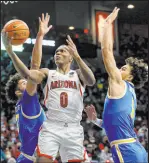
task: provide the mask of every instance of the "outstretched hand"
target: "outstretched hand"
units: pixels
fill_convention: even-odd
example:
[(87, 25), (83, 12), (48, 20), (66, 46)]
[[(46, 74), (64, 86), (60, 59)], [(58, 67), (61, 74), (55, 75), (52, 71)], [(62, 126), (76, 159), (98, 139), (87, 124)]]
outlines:
[(45, 17), (43, 12), (42, 15), (42, 17), (40, 18), (39, 16), (39, 29), (38, 34), (43, 36), (49, 32), (49, 31), (52, 27), (52, 25), (49, 26), (48, 23), (49, 25), (50, 16), (47, 12)]
[(112, 24), (115, 19), (117, 18), (119, 10), (121, 10), (119, 8), (115, 7), (111, 14), (105, 19), (105, 23), (108, 24)]
[(68, 47), (70, 51), (70, 53), (74, 59), (78, 59), (76, 58), (80, 57), (77, 50), (76, 46), (69, 35), (68, 34), (66, 41), (68, 43)]
[(100, 37), (99, 42), (103, 42), (103, 38), (106, 38), (104, 36), (105, 32), (105, 30), (106, 32), (108, 28), (109, 29), (108, 33), (110, 31), (111, 33), (112, 29), (112, 24), (117, 17), (118, 15), (118, 13), (120, 9), (116, 7), (115, 7), (111, 14), (103, 21), (100, 22), (100, 26), (98, 23), (98, 27), (100, 30), (101, 31), (99, 35), (100, 36), (99, 39)]

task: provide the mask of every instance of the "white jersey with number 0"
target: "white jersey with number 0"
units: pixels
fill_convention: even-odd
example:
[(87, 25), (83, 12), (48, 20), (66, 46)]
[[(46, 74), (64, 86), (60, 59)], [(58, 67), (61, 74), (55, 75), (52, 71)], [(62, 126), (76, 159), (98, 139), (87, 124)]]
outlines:
[(82, 117), (83, 105), (83, 96), (85, 89), (80, 82), (77, 72), (73, 70), (71, 70), (66, 74), (65, 75), (55, 70), (49, 70), (48, 78), (47, 83), (43, 91), (45, 96), (44, 103), (48, 110), (47, 113), (47, 117), (49, 120), (60, 121), (69, 123), (73, 122), (77, 122), (81, 121)]

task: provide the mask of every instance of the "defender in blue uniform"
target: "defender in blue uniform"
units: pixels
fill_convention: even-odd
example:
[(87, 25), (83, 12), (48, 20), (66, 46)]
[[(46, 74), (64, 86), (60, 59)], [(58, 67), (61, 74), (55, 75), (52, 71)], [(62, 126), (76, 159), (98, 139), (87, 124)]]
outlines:
[(130, 82), (125, 82), (125, 88), (124, 95), (121, 97), (117, 99), (111, 98), (107, 95), (104, 106), (103, 117), (103, 125), (111, 145), (111, 150), (113, 158), (115, 162), (116, 163), (120, 163), (124, 162), (129, 163), (147, 163), (147, 153), (144, 148), (139, 141), (138, 142), (137, 136), (134, 130), (134, 124), (136, 107), (137, 107), (136, 101), (136, 97), (133, 84), (128, 83)]
[(32, 52), (31, 70), (29, 70), (13, 51), (12, 48), (11, 42), (11, 38), (10, 37), (9, 39), (7, 34), (3, 29), (2, 34), (2, 40), (8, 54), (12, 60), (15, 67), (19, 74), (16, 74), (10, 78), (6, 85), (6, 97), (7, 101), (11, 103), (16, 103), (17, 101), (16, 108), (16, 117), (17, 125), (19, 133), (19, 137), (21, 142), (21, 153), (17, 159), (17, 163), (32, 163), (35, 161), (35, 157), (33, 156), (37, 146), (38, 138), (39, 131), (46, 117), (44, 112), (39, 102), (38, 96), (37, 93), (37, 86), (40, 82), (38, 78), (38, 76), (42, 74), (39, 70), (41, 62), (42, 54), (42, 48), (37, 48), (35, 47), (39, 45), (37, 44), (42, 44), (42, 41), (45, 34), (50, 30), (52, 26), (48, 26), (48, 24), (50, 16), (47, 13), (45, 18), (43, 13), (41, 18), (43, 19), (39, 18), (39, 25), (40, 23), (39, 30), (37, 36), (37, 40), (34, 46), (33, 53)]
[(144, 148), (138, 140), (135, 132), (134, 131), (134, 127), (135, 113), (137, 106), (136, 96), (135, 92), (134, 87), (141, 88), (145, 83), (148, 79), (148, 65), (141, 60), (131, 57), (126, 59), (126, 65), (125, 65), (119, 69), (116, 66), (115, 60), (113, 54), (113, 46), (112, 23), (116, 19), (119, 9), (115, 8), (105, 21), (105, 23), (103, 26), (103, 37), (101, 40), (102, 55), (105, 67), (109, 77), (109, 84), (107, 96), (104, 103), (103, 120), (96, 119), (96, 112), (94, 106), (86, 107), (86, 111), (90, 120), (94, 120), (92, 121), (99, 126), (104, 128), (110, 143), (112, 155), (115, 163), (147, 163), (147, 153)]
[(125, 89), (124, 94), (122, 97), (118, 98), (110, 98), (108, 94), (106, 97), (104, 107), (103, 116), (102, 114), (103, 119), (102, 120), (97, 118), (97, 114), (94, 106), (93, 105), (85, 107), (85, 113), (86, 111), (88, 117), (93, 123), (102, 128), (104, 128), (107, 136), (111, 145), (111, 150), (113, 158), (115, 163), (147, 163), (147, 153), (144, 148), (138, 140), (137, 137), (136, 133), (134, 131), (134, 127), (135, 113), (137, 105), (136, 97), (135, 93), (134, 86), (133, 84), (126, 81), (125, 82)]
[[(26, 90), (25, 90), (22, 97), (18, 102), (16, 105), (16, 117), (17, 125), (19, 133), (19, 137), (21, 144), (21, 149), (20, 147), (21, 154), (18, 158), (17, 161), (18, 163), (23, 162), (25, 163), (34, 161), (34, 158), (32, 157), (35, 151), (37, 144), (38, 140), (38, 136), (41, 125), (42, 127), (43, 122), (46, 118), (44, 111), (40, 105), (38, 97), (36, 92), (33, 96), (31, 96), (29, 95)], [(31, 160), (33, 161), (30, 161)]]

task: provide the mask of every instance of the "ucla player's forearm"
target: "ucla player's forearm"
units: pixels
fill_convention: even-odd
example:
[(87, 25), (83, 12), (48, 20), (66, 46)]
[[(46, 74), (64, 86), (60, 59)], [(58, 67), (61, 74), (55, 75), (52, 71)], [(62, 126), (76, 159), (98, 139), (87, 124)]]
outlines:
[(102, 55), (105, 67), (110, 77), (112, 74), (113, 68), (116, 68), (116, 64), (113, 53), (113, 48), (112, 33), (111, 26), (113, 25), (109, 26), (108, 26), (104, 28), (103, 33), (104, 31), (102, 42), (101, 40)]
[(104, 52), (105, 50), (109, 52), (112, 52), (113, 54), (113, 42), (114, 44), (113, 39), (112, 24), (105, 24), (104, 28), (103, 29), (103, 38), (101, 42), (101, 47)]
[(107, 72), (110, 78), (115, 80), (119, 81), (121, 80), (121, 76), (119, 70), (116, 65), (115, 59), (113, 53), (113, 37), (112, 28), (112, 24), (108, 25), (105, 26), (103, 32), (104, 32), (103, 34), (103, 38), (101, 42), (102, 54), (103, 61)]
[(113, 36), (113, 32), (111, 20), (112, 20), (113, 13), (108, 16), (108, 17), (105, 21), (105, 23), (103, 29), (103, 38), (101, 42), (102, 56), (105, 67), (108, 74), (110, 78), (115, 80), (116, 81), (121, 81), (121, 77), (120, 72), (116, 65), (115, 59), (113, 53), (113, 45), (114, 41)]
[(32, 69), (39, 69), (41, 64), (42, 54), (42, 43), (44, 35), (37, 34), (36, 41), (36, 42), (33, 49), (32, 53), (31, 68)]
[(103, 122), (102, 119), (95, 118), (97, 119), (96, 120), (91, 122), (93, 123), (98, 126), (98, 127), (103, 128), (102, 124), (103, 126)]
[(82, 77), (83, 75), (83, 80), (84, 84), (89, 85), (87, 86), (91, 86), (94, 85), (96, 81), (93, 73), (91, 70), (85, 63), (81, 58), (79, 55), (76, 59), (75, 59), (78, 65), (81, 72)]

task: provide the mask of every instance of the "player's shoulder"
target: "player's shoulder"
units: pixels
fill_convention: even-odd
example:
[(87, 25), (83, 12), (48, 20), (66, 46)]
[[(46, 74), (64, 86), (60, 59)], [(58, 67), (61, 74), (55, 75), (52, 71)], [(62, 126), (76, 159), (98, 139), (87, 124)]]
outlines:
[(134, 84), (130, 82), (126, 82), (127, 84), (128, 90), (134, 94), (135, 94), (135, 89)]
[(77, 73), (80, 73), (80, 69), (75, 69), (77, 70), (71, 70)]
[(80, 69), (75, 69), (77, 70), (70, 70), (70, 73), (73, 73), (78, 75), (79, 76), (81, 72)]
[(33, 98), (37, 96), (37, 92), (36, 92), (32, 95), (30, 95), (26, 89), (25, 89), (23, 93), (22, 99), (21, 102), (24, 98), (28, 97), (29, 98)]
[(54, 70), (49, 70), (49, 73), (53, 74), (51, 73), (56, 73), (58, 71)]
[(56, 73), (56, 70), (51, 70), (47, 68), (43, 68), (39, 70), (43, 73), (44, 73), (44, 74), (46, 77), (46, 79), (53, 74)]
[(127, 86), (129, 90), (134, 90), (135, 89), (134, 84), (128, 81), (124, 81)]
[(79, 70), (78, 69), (74, 70), (71, 69), (69, 72), (69, 76), (72, 76), (70, 77), (74, 76), (78, 76), (79, 78)]

